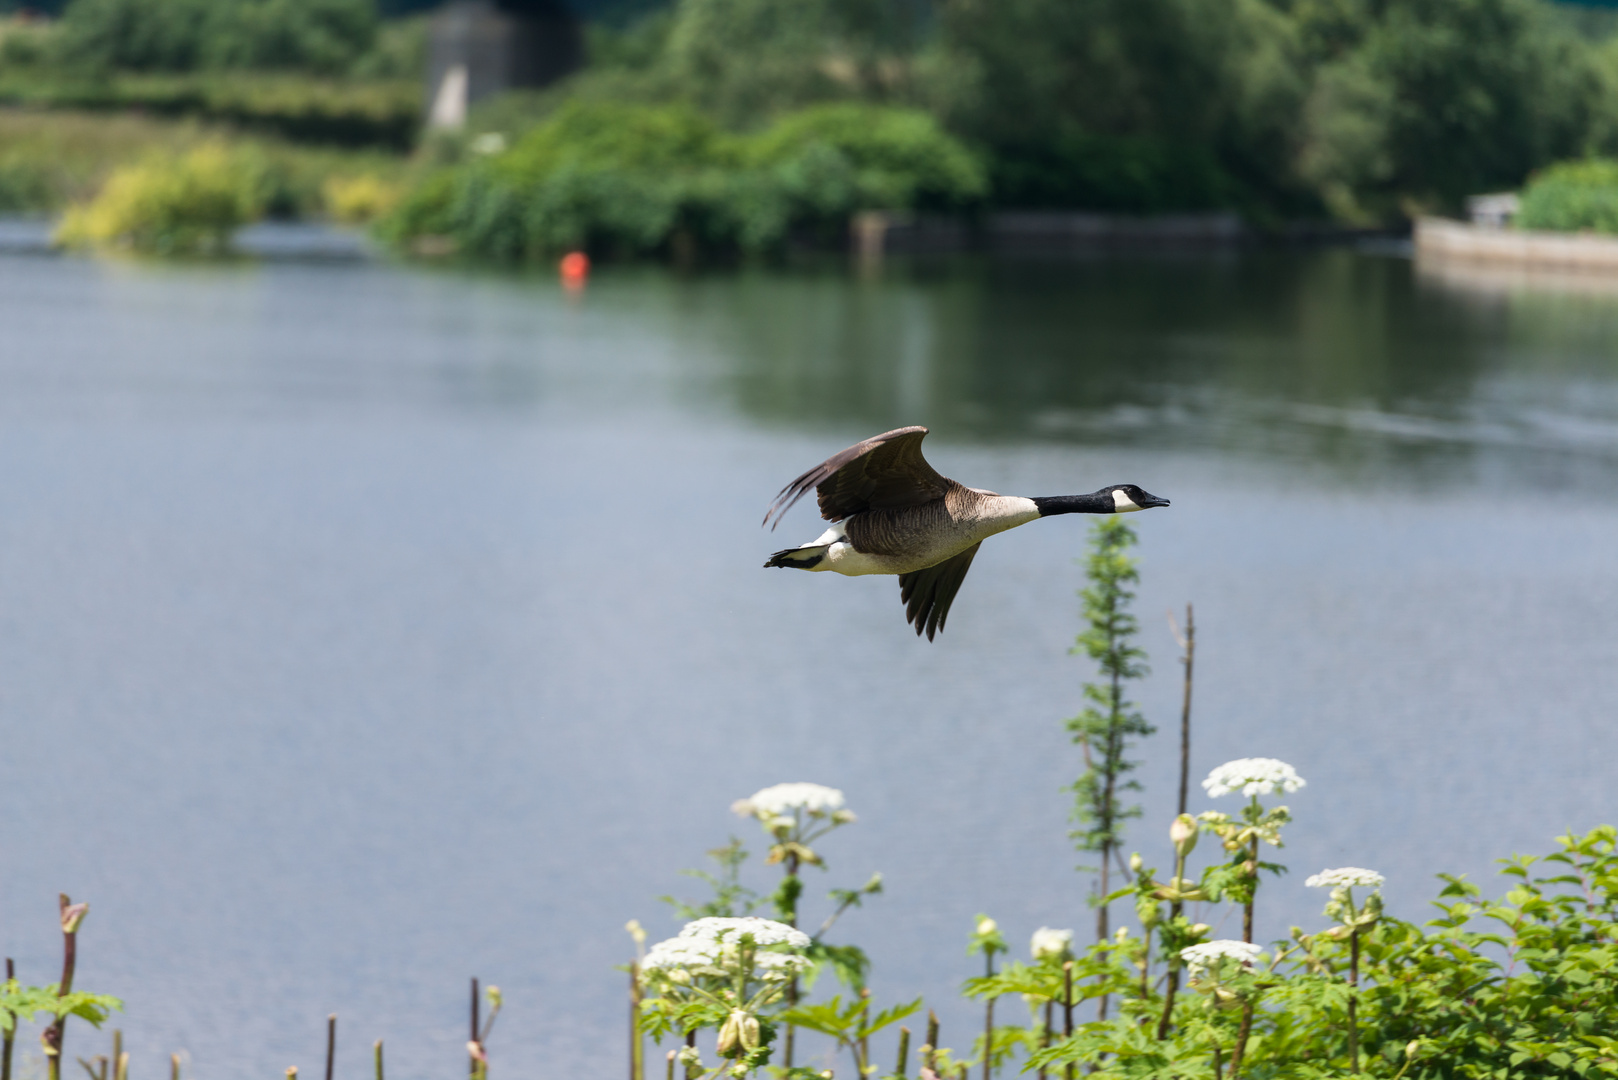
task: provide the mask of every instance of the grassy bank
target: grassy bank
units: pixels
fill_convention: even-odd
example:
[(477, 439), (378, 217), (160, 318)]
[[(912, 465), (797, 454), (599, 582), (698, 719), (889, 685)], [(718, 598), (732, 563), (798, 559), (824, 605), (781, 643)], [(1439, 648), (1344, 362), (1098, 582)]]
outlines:
[(224, 125), (129, 114), (0, 108), (0, 214), (58, 214), (74, 203), (88, 203), (120, 169), (139, 167), (172, 169), (200, 147), (214, 147), (236, 162), (241, 181), (252, 189), (246, 201), (257, 216), (302, 217), (356, 217), (353, 193), (358, 182), (392, 188), (406, 183), (413, 166), (404, 156), (373, 149), (357, 150), (315, 146), (244, 133)]

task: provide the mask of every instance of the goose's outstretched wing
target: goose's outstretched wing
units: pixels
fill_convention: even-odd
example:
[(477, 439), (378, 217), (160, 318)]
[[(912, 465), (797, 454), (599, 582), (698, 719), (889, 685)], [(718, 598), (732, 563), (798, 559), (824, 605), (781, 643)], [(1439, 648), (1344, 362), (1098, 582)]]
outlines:
[(932, 567), (899, 576), (901, 598), (906, 604), (906, 620), (913, 624), (919, 637), (924, 630), (929, 641), (934, 639), (935, 632), (943, 629), (952, 603), (980, 546), (981, 542)]
[(921, 442), (929, 430), (921, 425), (892, 430), (865, 440), (845, 450), (797, 478), (780, 492), (764, 516), (764, 524), (777, 523), (787, 510), (812, 489), (817, 490), (817, 499), (822, 518), (834, 522), (868, 509), (897, 509), (919, 505), (944, 496), (948, 482), (927, 463), (921, 452)]

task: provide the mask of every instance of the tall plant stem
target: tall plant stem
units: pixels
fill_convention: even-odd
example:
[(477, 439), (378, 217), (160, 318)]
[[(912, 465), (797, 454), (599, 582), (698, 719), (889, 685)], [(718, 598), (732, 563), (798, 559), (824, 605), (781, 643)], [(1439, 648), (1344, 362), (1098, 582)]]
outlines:
[(337, 1014), (329, 1014), (328, 1022), (325, 1076), (325, 1080), (333, 1080), (337, 1021)]
[[(995, 997), (991, 994), (987, 1000), (986, 1007), (983, 1066), (982, 1071), (983, 1080), (989, 1080), (991, 1074), (993, 1027)], [(994, 974), (993, 956), (995, 951), (991, 948), (985, 948), (986, 968), (986, 977), (992, 978)]]
[(1357, 1075), (1359, 1071), (1359, 1063), (1357, 1025), (1357, 999), (1359, 951), (1358, 940), (1359, 935), (1357, 929), (1350, 933), (1350, 992), (1348, 1002), (1348, 1037), (1351, 1061), (1351, 1075)]
[[(11, 1080), (11, 1069), (15, 1031), (15, 1017), (12, 1027), (4, 1032), (3, 1041), (0, 1045), (0, 1080)], [(15, 969), (14, 960), (8, 957), (5, 962), (6, 970), (6, 980), (9, 982), (15, 979)]]
[[(1049, 1049), (1053, 1030), (1054, 999), (1047, 999), (1045, 1004), (1043, 1028), (1041, 1032), (1040, 1045), (1040, 1050)], [(1042, 1065), (1037, 1074), (1039, 1080), (1046, 1080), (1047, 1074), (1046, 1068)]]
[[(795, 1026), (789, 1024), (786, 1029), (783, 1048), (783, 1064), (788, 1069), (793, 1068), (795, 1048)], [(797, 976), (795, 972), (788, 983), (786, 997), (788, 1008), (794, 1007), (798, 1003), (799, 993)], [(795, 851), (787, 855), (784, 863), (786, 876), (796, 878), (799, 868), (799, 856)], [(792, 911), (781, 913), (787, 916), (783, 921), (796, 928), (797, 922), (796, 900), (794, 898)]]
[(1215, 1080), (1222, 1080), (1222, 1074), (1223, 1064), (1220, 1049), (1217, 1043), (1214, 1044), (1214, 1076)]
[(1235, 1045), (1232, 1050), (1230, 1064), (1230, 1074), (1231, 1080), (1235, 1080), (1245, 1054), (1245, 1050), (1250, 1034), (1254, 1011), (1252, 1003), (1248, 1002), (1243, 1005), (1242, 1017)]
[[(1157, 1037), (1159, 1041), (1165, 1040), (1172, 1020), (1172, 1013), (1179, 982), (1179, 957), (1171, 957), (1169, 961), (1170, 966), (1167, 974), (1163, 1007), (1157, 1028)], [(1176, 851), (1175, 889), (1179, 890), (1183, 885), (1186, 856)], [(1171, 903), (1170, 912), (1170, 922), (1179, 918), (1183, 911), (1183, 901), (1176, 900)]]
[(909, 1028), (901, 1026), (899, 1032), (898, 1054), (895, 1075), (899, 1077), (905, 1077), (907, 1072), (910, 1038), (911, 1034)]
[[(859, 1077), (865, 1077), (870, 1064), (869, 1041), (869, 1034), (861, 1034), (858, 1041), (858, 1061)], [(863, 988), (861, 992), (860, 1028), (864, 1033), (869, 1021), (869, 1010), (871, 995), (869, 988)]]
[[(1073, 995), (1072, 978), (1073, 960), (1064, 962), (1064, 1038), (1071, 1038), (1073, 1033)], [(1065, 1067), (1065, 1080), (1074, 1080), (1075, 1068), (1073, 1062), (1068, 1062)]]
[(935, 1012), (929, 1008), (928, 1017), (927, 1038), (923, 1065), (936, 1073), (936, 1055), (939, 1033), (939, 1022)]
[[(1184, 675), (1180, 740), (1180, 773), (1178, 795), (1178, 814), (1188, 814), (1188, 798), (1190, 767), (1190, 741), (1195, 639), (1194, 614), (1192, 605), (1188, 602), (1186, 608), (1186, 626), (1183, 638), (1175, 631), (1176, 639), (1183, 649), (1182, 660)], [(1180, 977), (1179, 959), (1171, 956), (1165, 984), (1164, 1004), (1157, 1028), (1157, 1038), (1161, 1041), (1167, 1038)], [(1171, 903), (1170, 920), (1178, 919), (1183, 913), (1183, 902), (1177, 900)], [(1184, 875), (1184, 856), (1176, 854), (1176, 885)], [(1173, 631), (1172, 614), (1169, 620)]]
[(1252, 868), (1248, 875), (1250, 879), (1248, 895), (1243, 909), (1243, 942), (1251, 944), (1253, 940), (1253, 928), (1258, 872), (1258, 854), (1259, 840), (1255, 836), (1250, 842), (1248, 854), (1248, 863)]
[(641, 1010), (641, 989), (639, 961), (630, 964), (630, 1007), (629, 1028), (630, 1050), (629, 1060), (630, 1080), (643, 1080), (644, 1074), (643, 1054), (644, 1042), (639, 1025), (639, 1018)]
[(383, 1040), (379, 1039), (374, 1043), (374, 1062), (375, 1080), (384, 1080), (384, 1047)]
[[(58, 990), (58, 998), (71, 993), (76, 963), (76, 934), (82, 911), (75, 915), (69, 910), (72, 906), (69, 896), (65, 894), (59, 894), (59, 907), (64, 939), (63, 971)], [(62, 1058), (64, 1051), (65, 1017), (57, 1017), (44, 1033), (43, 1040), (48, 1052), (48, 1069), (50, 1080), (60, 1080)]]
[[(475, 1044), (479, 1042), (479, 1031), (480, 1027), (479, 1016), (480, 1003), (479, 988), (479, 980), (475, 977), (471, 978), (470, 1006), (470, 1029), (469, 1042)], [(469, 1055), (470, 1069), (469, 1075), (476, 1080), (479, 1070), (479, 1063), (476, 1055)]]
[(1180, 777), (1178, 795), (1178, 814), (1187, 814), (1189, 781), (1191, 716), (1195, 638), (1194, 618), (1192, 605), (1188, 602), (1186, 609), (1186, 625), (1185, 636), (1180, 642), (1183, 648), (1184, 681), (1181, 724), (1180, 757)]

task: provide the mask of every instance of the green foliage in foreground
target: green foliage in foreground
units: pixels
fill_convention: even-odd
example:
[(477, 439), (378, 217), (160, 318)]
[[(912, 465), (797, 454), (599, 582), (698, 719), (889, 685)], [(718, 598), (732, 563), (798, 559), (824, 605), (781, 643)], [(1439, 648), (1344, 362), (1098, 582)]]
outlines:
[[(1438, 917), (1422, 925), (1382, 916), (1378, 902), (1346, 907), (1335, 890), (1327, 913), (1338, 922), (1312, 935), (1294, 927), (1291, 941), (1273, 943), (1251, 968), (1233, 962), (1198, 973), (1176, 1003), (1167, 1039), (1155, 1037), (1163, 1001), (1141, 975), (1147, 942), (1125, 937), (1094, 947), (1075, 962), (1076, 998), (1113, 993), (1123, 1004), (1116, 1020), (1079, 1024), (1071, 1040), (1055, 1036), (1043, 1051), (1038, 1026), (998, 1031), (996, 1045), (1030, 1050), (1030, 1067), (1055, 1068), (1066, 1062), (1084, 1063), (1102, 1077), (1203, 1079), (1230, 1065), (1247, 1007), (1253, 1010), (1241, 1071), (1244, 1076), (1310, 1079), (1344, 1076), (1350, 1068), (1350, 1001), (1358, 1007), (1355, 1031), (1363, 1075), (1414, 1080), (1618, 1076), (1618, 854), (1618, 829), (1604, 825), (1583, 836), (1565, 835), (1553, 855), (1504, 860), (1513, 887), (1500, 899), (1483, 901), (1475, 884), (1449, 876), (1436, 902)], [(1025, 994), (1034, 1010), (1063, 993), (1059, 958), (968, 982), (971, 996)], [(1150, 870), (1133, 891), (1145, 906), (1154, 903)], [(1358, 989), (1347, 977), (1357, 951)]]
[(824, 105), (786, 115), (756, 135), (730, 135), (689, 107), (574, 101), (505, 151), (480, 157), (428, 179), (384, 225), (385, 235), (402, 244), (424, 235), (448, 235), (466, 252), (511, 260), (581, 247), (625, 253), (708, 250), (757, 252), (777, 247), (796, 229), (838, 235), (854, 212), (867, 209), (966, 208), (982, 197), (986, 187), (980, 164), (923, 112), (858, 104)]
[(1597, 159), (1555, 165), (1534, 176), (1522, 193), (1520, 210), (1514, 221), (1521, 228), (1573, 231), (1586, 230), (1618, 234), (1618, 161)]

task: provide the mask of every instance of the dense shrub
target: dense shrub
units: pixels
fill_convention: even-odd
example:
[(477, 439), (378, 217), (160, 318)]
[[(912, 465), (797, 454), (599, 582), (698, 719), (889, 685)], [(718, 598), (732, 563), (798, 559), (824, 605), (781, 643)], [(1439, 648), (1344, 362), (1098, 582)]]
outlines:
[(465, 251), (510, 259), (581, 246), (624, 252), (643, 252), (675, 245), (756, 251), (778, 246), (793, 228), (840, 228), (855, 210), (968, 205), (984, 191), (982, 172), (968, 152), (924, 114), (869, 106), (841, 106), (788, 115), (756, 136), (730, 135), (688, 107), (572, 103), (502, 153), (485, 156), (428, 179), (410, 195), (383, 228), (398, 243), (430, 232), (451, 235)]
[(72, 0), (61, 20), (61, 48), (68, 63), (93, 70), (184, 71), (199, 69), (277, 69), (332, 73), (347, 71), (376, 42), (379, 20), (374, 0)]
[(226, 246), (233, 231), (263, 213), (265, 197), (261, 163), (250, 156), (213, 143), (196, 148), (177, 160), (157, 159), (115, 171), (92, 202), (69, 211), (58, 230), (57, 241), (70, 246), (127, 247), (144, 251), (166, 252), (218, 250)]
[(1555, 165), (1534, 176), (1523, 192), (1515, 224), (1523, 228), (1618, 233), (1618, 160), (1589, 160)]

